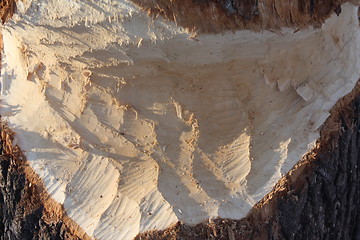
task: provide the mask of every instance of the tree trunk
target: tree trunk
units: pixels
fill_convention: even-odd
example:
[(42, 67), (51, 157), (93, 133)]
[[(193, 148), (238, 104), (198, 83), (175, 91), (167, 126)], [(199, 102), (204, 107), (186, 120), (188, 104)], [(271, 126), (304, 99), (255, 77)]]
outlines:
[(2, 35), (1, 117), (0, 136), (0, 239), (260, 239), (360, 239), (360, 95), (359, 14), (358, 1), (333, 0), (325, 1), (229, 0), (79, 1), (18, 1), (18, 15), (15, 0), (5, 0), (1, 2)]

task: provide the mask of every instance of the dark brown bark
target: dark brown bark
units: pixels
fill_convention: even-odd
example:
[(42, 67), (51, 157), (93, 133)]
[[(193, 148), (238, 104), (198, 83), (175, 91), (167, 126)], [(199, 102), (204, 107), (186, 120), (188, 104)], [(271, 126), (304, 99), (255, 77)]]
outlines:
[(72, 235), (61, 219), (50, 219), (45, 209), (36, 186), (31, 184), (29, 180), (27, 179), (22, 167), (24, 163), (17, 159), (12, 155), (6, 154), (3, 150), (3, 141), (1, 141), (0, 148), (1, 153), (0, 162), (0, 239), (5, 240), (9, 239), (13, 240), (40, 239), (81, 239)]

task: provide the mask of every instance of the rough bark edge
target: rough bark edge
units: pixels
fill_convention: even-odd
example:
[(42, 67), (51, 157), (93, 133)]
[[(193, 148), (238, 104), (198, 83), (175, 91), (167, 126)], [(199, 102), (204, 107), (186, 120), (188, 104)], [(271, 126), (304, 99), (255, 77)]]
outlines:
[[(47, 227), (54, 228), (60, 223), (64, 225), (62, 227), (66, 234), (66, 239), (85, 239), (83, 240), (91, 239), (79, 225), (66, 215), (66, 213), (62, 205), (58, 203), (50, 197), (46, 190), (42, 181), (30, 166), (24, 155), (18, 146), (13, 146), (13, 140), (15, 133), (10, 130), (4, 123), (0, 123), (0, 137), (2, 144), (2, 161), (8, 161), (8, 169), (15, 170), (14, 173), (19, 176), (25, 175), (25, 181), (22, 189), (18, 189), (21, 193), (21, 198), (16, 207), (21, 208), (21, 210), (24, 214), (24, 220), (29, 216), (36, 213), (37, 211), (41, 211), (41, 220)], [(8, 222), (12, 222), (16, 219), (7, 219)], [(11, 182), (11, 184), (19, 184), (16, 182)], [(13, 216), (17, 218), (21, 216)]]
[[(350, 2), (356, 5), (360, 4), (360, 0), (293, 0), (289, 1), (279, 0), (130, 0), (132, 1), (154, 18), (161, 16), (166, 19), (170, 20), (194, 33), (219, 33), (230, 30), (233, 31), (246, 29), (255, 31), (268, 30), (277, 30), (283, 27), (288, 27), (296, 29), (304, 28), (310, 26), (319, 27), (332, 13), (341, 14), (341, 3)], [(17, 0), (0, 0), (0, 17), (3, 24), (9, 20), (16, 11), (16, 4)], [(240, 2), (244, 2), (244, 13), (235, 12), (227, 7), (230, 2), (235, 5)], [(245, 11), (253, 11), (254, 7), (249, 5), (256, 5), (256, 15)]]
[[(316, 142), (316, 147), (303, 157), (276, 185), (272, 191), (256, 204), (246, 218), (239, 220), (221, 219), (209, 220), (209, 222), (191, 226), (186, 225), (179, 222), (173, 226), (162, 231), (151, 231), (140, 234), (134, 239), (139, 240), (162, 239), (168, 240), (173, 239), (228, 239), (232, 240), (237, 239), (326, 239), (360, 239), (360, 228), (358, 224), (360, 220), (360, 120), (360, 79), (353, 91), (338, 101), (332, 110), (330, 116), (320, 129), (320, 139)], [(314, 208), (308, 210), (309, 204), (305, 201), (312, 201), (317, 198), (321, 198), (319, 205), (314, 201)], [(332, 217), (333, 229), (325, 223)], [(320, 213), (326, 209), (334, 212), (326, 213)], [(334, 172), (328, 171), (333, 166), (328, 164), (334, 164)], [(333, 197), (330, 192), (338, 195)], [(345, 180), (345, 185), (341, 186)], [(340, 211), (342, 215), (338, 217)]]
[[(195, 33), (221, 33), (229, 30), (233, 31), (246, 29), (255, 31), (268, 30), (272, 30), (276, 31), (283, 27), (288, 27), (296, 29), (304, 28), (309, 26), (320, 27), (324, 21), (334, 13), (341, 14), (341, 4), (348, 2), (359, 5), (359, 0), (262, 0), (130, 0), (141, 7), (142, 10), (147, 11), (149, 15), (155, 18), (159, 16), (169, 20), (174, 21), (177, 25), (185, 28), (189, 31)], [(244, 4), (243, 11), (239, 13), (236, 9), (229, 9), (229, 4), (237, 5), (241, 2)], [(257, 3), (256, 14), (252, 13)]]
[(8, 21), (12, 17), (16, 10), (16, 1), (14, 0), (1, 0), (0, 3), (0, 17), (3, 24)]

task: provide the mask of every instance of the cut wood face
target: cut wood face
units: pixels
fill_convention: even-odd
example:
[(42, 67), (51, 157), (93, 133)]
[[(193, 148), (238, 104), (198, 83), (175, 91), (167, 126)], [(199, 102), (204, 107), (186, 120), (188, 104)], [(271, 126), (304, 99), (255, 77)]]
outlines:
[(337, 100), (352, 90), (360, 75), (359, 50), (359, 28), (357, 7), (349, 3), (342, 6), (342, 13), (338, 16), (334, 15), (319, 29), (308, 28), (303, 30), (283, 29), (277, 33), (267, 31), (256, 33), (250, 31), (226, 32), (222, 34), (202, 34), (195, 37), (173, 23), (160, 18), (154, 20), (132, 3), (125, 1), (37, 1), (18, 2), (18, 12), (3, 28), (4, 51), (2, 56), (1, 99), (0, 115), (16, 133), (15, 143), (20, 146), (34, 171), (41, 177), (51, 197), (63, 205), (67, 214), (84, 229), (89, 236), (100, 239), (131, 239), (140, 232), (166, 228), (178, 221), (194, 224), (216, 217), (238, 219), (244, 217), (255, 203), (271, 190), (278, 180), (311, 148), (318, 137), (318, 129), (328, 116), (331, 108)]

